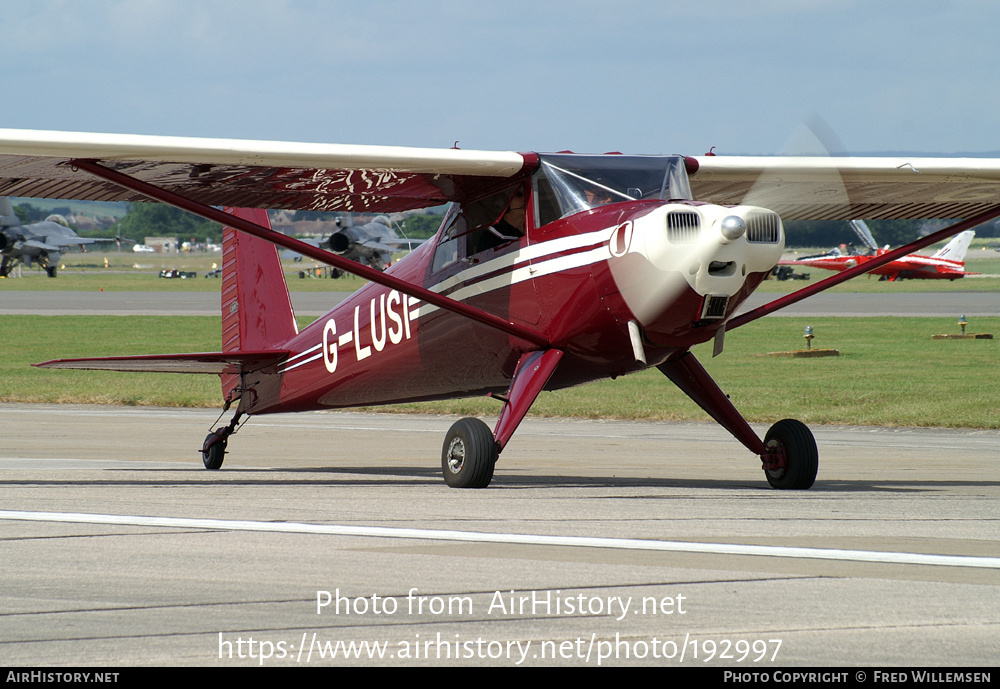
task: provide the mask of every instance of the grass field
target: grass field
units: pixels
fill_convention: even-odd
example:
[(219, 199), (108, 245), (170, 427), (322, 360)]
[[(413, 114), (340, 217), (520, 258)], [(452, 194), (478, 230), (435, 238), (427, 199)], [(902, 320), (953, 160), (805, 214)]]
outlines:
[[(72, 253), (63, 255), (57, 279), (50, 279), (40, 270), (23, 269), (21, 278), (0, 279), (0, 293), (22, 291), (156, 291), (179, 292), (221, 290), (221, 279), (203, 277), (221, 264), (221, 255), (204, 253), (163, 255), (157, 254), (136, 254), (132, 252), (114, 252), (104, 253), (93, 251), (86, 253)], [(315, 263), (282, 260), (289, 288), (296, 291), (332, 291), (353, 292), (366, 282), (354, 276), (345, 275), (335, 279), (298, 276), (319, 266)], [(197, 277), (188, 279), (164, 279), (157, 277), (163, 268), (197, 272)]]
[[(0, 279), (0, 294), (8, 291), (51, 290), (94, 291), (220, 291), (220, 279), (202, 277), (222, 262), (220, 254), (183, 253), (170, 255), (91, 251), (87, 253), (67, 253), (61, 259), (59, 277), (49, 280), (41, 270), (23, 270), (21, 279)], [(876, 276), (862, 276), (831, 289), (835, 293), (881, 293), (947, 291), (1000, 292), (1000, 253), (980, 247), (970, 251), (966, 269), (987, 276), (965, 278), (954, 281), (926, 280), (880, 281)], [(335, 279), (299, 276), (320, 265), (312, 261), (296, 262), (285, 258), (283, 265), (289, 287), (293, 291), (330, 291), (353, 292), (365, 284), (363, 280), (348, 274)], [(798, 266), (796, 270), (810, 275), (810, 281), (766, 281), (757, 290), (766, 293), (787, 293), (834, 274), (828, 271)], [(195, 279), (159, 279), (158, 274), (163, 268), (198, 272)], [(820, 249), (799, 249), (798, 255), (817, 253)]]
[[(749, 420), (765, 422), (790, 416), (814, 423), (1000, 428), (1000, 367), (996, 366), (998, 341), (930, 341), (930, 335), (955, 331), (954, 318), (807, 319), (821, 336), (816, 345), (841, 349), (841, 357), (809, 360), (760, 357), (761, 352), (801, 348), (805, 319), (763, 319), (727, 335), (724, 355), (712, 360), (708, 345), (695, 352)], [(216, 377), (33, 369), (29, 364), (53, 358), (217, 350), (219, 346), (219, 317), (112, 317), (0, 316), (0, 340), (5, 346), (0, 365), (0, 401), (63, 402), (180, 406), (219, 406), (219, 383)], [(219, 291), (221, 280), (201, 277), (222, 259), (218, 254), (182, 254), (172, 255), (92, 252), (65, 254), (58, 279), (48, 279), (42, 272), (24, 270), (22, 279), (0, 279), (0, 294), (25, 290), (124, 291)], [(569, 390), (543, 393), (532, 408), (532, 414), (639, 419), (707, 419), (706, 415), (655, 370), (612, 381), (603, 381)], [(1000, 277), (968, 278), (953, 282), (911, 280), (892, 283), (861, 277), (833, 289), (840, 292), (1000, 291)], [(364, 283), (356, 278), (320, 279), (299, 277), (300, 272), (316, 264), (283, 262), (291, 291), (354, 291)], [(496, 416), (500, 404), (487, 398), (392, 407), (396, 410)], [(966, 269), (990, 275), (1000, 275), (1000, 254), (974, 245)], [(766, 281), (760, 291), (785, 294), (809, 283)], [(198, 271), (198, 278), (184, 280), (157, 278), (161, 268)], [(1000, 319), (976, 318), (975, 330), (1000, 334)], [(813, 281), (833, 273), (815, 270)]]
[[(997, 363), (999, 340), (931, 341), (931, 334), (955, 332), (954, 318), (771, 318), (760, 320), (727, 335), (725, 354), (712, 360), (709, 344), (696, 349), (696, 354), (749, 420), (766, 422), (792, 416), (808, 423), (1000, 428), (1000, 368)], [(220, 322), (218, 317), (69, 316), (0, 316), (0, 336), (6, 354), (0, 361), (0, 401), (220, 407), (218, 377), (37, 369), (29, 364), (55, 358), (218, 350)], [(532, 409), (532, 414), (597, 418), (703, 420), (708, 417), (654, 369), (614, 381), (603, 381), (567, 390), (542, 393)], [(500, 404), (487, 398), (392, 407), (396, 410), (496, 416)], [(764, 358), (761, 353), (801, 348), (804, 325), (812, 325), (821, 336), (816, 345), (839, 349), (842, 356), (818, 359)], [(1000, 333), (1000, 318), (976, 318), (976, 331)]]

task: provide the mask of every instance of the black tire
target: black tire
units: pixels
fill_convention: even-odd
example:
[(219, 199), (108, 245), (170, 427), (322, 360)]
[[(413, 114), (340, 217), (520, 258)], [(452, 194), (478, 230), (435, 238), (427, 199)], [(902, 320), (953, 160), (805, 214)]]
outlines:
[(442, 454), (442, 470), (446, 483), (452, 488), (485, 488), (491, 483), (498, 455), (494, 438), (491, 430), (484, 422), (475, 418), (462, 418), (451, 427), (444, 442)]
[(57, 277), (57, 266), (46, 266), (45, 270), (49, 278), (53, 278)]
[(814, 437), (808, 427), (795, 419), (785, 419), (774, 424), (765, 435), (764, 444), (769, 448), (777, 446), (784, 448), (786, 466), (777, 470), (765, 470), (768, 482), (773, 488), (805, 490), (811, 487), (814, 483), (818, 470), (818, 452)]
[(225, 428), (220, 428), (206, 437), (202, 452), (203, 462), (206, 469), (212, 470), (216, 470), (220, 469), (224, 461), (228, 438), (223, 435)]

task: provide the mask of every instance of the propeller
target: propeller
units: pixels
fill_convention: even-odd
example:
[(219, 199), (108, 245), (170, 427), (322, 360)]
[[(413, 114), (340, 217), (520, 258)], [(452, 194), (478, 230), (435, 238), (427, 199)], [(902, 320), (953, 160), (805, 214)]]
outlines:
[[(807, 178), (793, 167), (785, 166), (765, 170), (754, 183), (743, 198), (742, 204), (762, 207), (776, 212), (784, 219), (816, 219), (844, 213), (850, 206), (847, 190), (839, 173), (832, 166), (828, 170), (812, 171)], [(779, 152), (780, 157), (798, 157), (831, 158), (845, 155), (845, 148), (828, 124), (820, 117), (815, 114), (796, 129)]]
[[(629, 308), (643, 326), (647, 326), (673, 305), (689, 286), (702, 287), (712, 284), (711, 275), (731, 275), (734, 270), (741, 276), (770, 269), (772, 265), (760, 266), (748, 265), (739, 240), (749, 229), (741, 216), (753, 217), (748, 205), (796, 217), (806, 217), (819, 201), (823, 216), (834, 209), (845, 214), (849, 204), (848, 194), (838, 172), (831, 166), (829, 172), (813, 173), (805, 182), (793, 166), (776, 165), (765, 169), (732, 212), (720, 207), (714, 214), (701, 207), (703, 213), (710, 213), (701, 224), (687, 232), (675, 231), (671, 226), (674, 212), (683, 223), (683, 210), (670, 212), (666, 220), (668, 235), (676, 239), (662, 242), (663, 225), (654, 226), (649, 223), (642, 227), (642, 218), (636, 221), (626, 254), (611, 262), (612, 274)], [(817, 116), (802, 125), (783, 147), (782, 156), (831, 156), (831, 151), (843, 152), (843, 147), (827, 125)], [(620, 236), (627, 231), (619, 226), (612, 238), (611, 248), (624, 246)], [(712, 290), (697, 289), (704, 294)], [(803, 195), (808, 198), (808, 206), (804, 202)]]

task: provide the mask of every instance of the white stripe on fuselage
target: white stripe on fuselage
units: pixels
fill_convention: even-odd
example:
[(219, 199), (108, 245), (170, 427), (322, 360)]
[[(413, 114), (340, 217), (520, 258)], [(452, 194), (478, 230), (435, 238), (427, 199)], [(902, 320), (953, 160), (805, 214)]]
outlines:
[[(504, 255), (448, 278), (430, 287), (432, 291), (440, 293), (459, 285), (466, 284), (447, 296), (460, 301), (539, 277), (596, 263), (610, 258), (611, 254), (607, 243), (615, 228), (610, 228), (595, 232), (561, 238), (528, 246), (521, 250)], [(427, 303), (414, 310), (414, 318), (427, 315), (440, 308)], [(597, 244), (595, 249), (553, 258), (555, 254)], [(474, 283), (477, 278), (498, 271), (503, 271), (494, 277)]]
[[(535, 244), (468, 268), (427, 288), (437, 293), (453, 290), (448, 294), (450, 298), (461, 301), (536, 278), (601, 262), (611, 258), (608, 242), (615, 228), (608, 228), (600, 231), (564, 237)], [(288, 359), (281, 371), (286, 372), (323, 358), (321, 342)], [(412, 322), (441, 308), (424, 303), (413, 297), (408, 297), (408, 319)], [(354, 332), (349, 330), (339, 337), (338, 347), (351, 342)], [(559, 256), (557, 254), (584, 248), (594, 246), (590, 250)], [(494, 273), (493, 277), (479, 279)]]

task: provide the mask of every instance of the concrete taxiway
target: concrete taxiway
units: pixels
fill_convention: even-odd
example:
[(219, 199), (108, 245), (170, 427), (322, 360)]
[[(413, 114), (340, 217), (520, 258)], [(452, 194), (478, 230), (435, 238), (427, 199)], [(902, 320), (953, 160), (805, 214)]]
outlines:
[(484, 490), (449, 490), (440, 479), (439, 450), (451, 418), (350, 413), (313, 413), (253, 418), (233, 439), (222, 471), (204, 471), (196, 448), (217, 417), (214, 411), (76, 406), (0, 405), (0, 563), (0, 657), (7, 666), (240, 665), (722, 665), (756, 671), (789, 666), (994, 665), (1000, 654), (1000, 432), (824, 426), (815, 430), (821, 454), (819, 479), (809, 492), (769, 489), (755, 459), (713, 424), (528, 419), (505, 451), (492, 486)]

